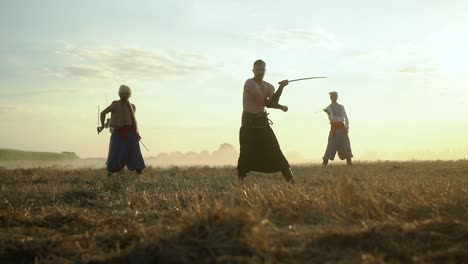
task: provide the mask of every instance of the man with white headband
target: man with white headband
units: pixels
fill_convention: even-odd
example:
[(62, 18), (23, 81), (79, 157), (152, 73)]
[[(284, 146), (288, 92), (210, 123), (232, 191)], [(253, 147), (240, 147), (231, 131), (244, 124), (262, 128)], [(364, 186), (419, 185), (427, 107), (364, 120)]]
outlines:
[(119, 94), (120, 100), (113, 101), (111, 105), (102, 111), (100, 115), (101, 127), (99, 128), (99, 132), (103, 130), (106, 114), (111, 113), (110, 126), (112, 131), (107, 162), (108, 177), (113, 173), (121, 171), (126, 166), (131, 171), (135, 171), (140, 175), (145, 167), (145, 164), (141, 152), (139, 143), (140, 137), (138, 130), (137, 122), (135, 116), (136, 106), (129, 102), (132, 92), (129, 86), (125, 85), (121, 85), (119, 89)]

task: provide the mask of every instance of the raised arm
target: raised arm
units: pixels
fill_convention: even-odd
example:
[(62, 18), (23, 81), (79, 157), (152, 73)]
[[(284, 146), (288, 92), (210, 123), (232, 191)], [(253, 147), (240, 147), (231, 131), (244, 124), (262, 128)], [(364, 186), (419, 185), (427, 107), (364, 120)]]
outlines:
[(280, 110), (286, 111), (288, 110), (286, 106), (280, 105), (279, 102), (281, 96), (284, 88), (287, 84), (288, 86), (288, 82), (289, 81), (285, 80), (281, 82), (280, 81), (280, 85), (277, 91), (275, 93), (273, 85), (271, 88), (272, 92), (271, 93), (265, 101), (265, 103), (266, 107), (271, 108), (282, 109)]
[(277, 91), (274, 93), (270, 99), (273, 103), (277, 103), (278, 104), (283, 91), (284, 87), (288, 85), (288, 81), (286, 80), (284, 80), (279, 83), (280, 85)]

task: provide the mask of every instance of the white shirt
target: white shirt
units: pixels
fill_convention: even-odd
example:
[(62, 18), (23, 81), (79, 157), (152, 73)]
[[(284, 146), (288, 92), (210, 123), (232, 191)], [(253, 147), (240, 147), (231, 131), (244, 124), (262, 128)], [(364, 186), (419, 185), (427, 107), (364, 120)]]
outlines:
[(345, 125), (348, 130), (349, 128), (349, 120), (345, 109), (343, 105), (337, 104), (339, 103), (335, 104), (332, 103), (326, 108), (328, 112), (328, 116), (330, 121), (330, 123), (339, 122), (345, 122)]

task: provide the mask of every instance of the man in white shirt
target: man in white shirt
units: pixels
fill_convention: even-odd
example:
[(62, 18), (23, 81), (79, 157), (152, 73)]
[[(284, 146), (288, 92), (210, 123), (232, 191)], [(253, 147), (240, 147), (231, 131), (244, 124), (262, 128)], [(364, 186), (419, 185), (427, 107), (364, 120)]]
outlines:
[(329, 160), (333, 160), (337, 152), (340, 159), (342, 160), (346, 160), (348, 165), (351, 166), (353, 154), (352, 153), (351, 146), (348, 134), (349, 128), (349, 120), (344, 106), (337, 103), (338, 97), (337, 92), (330, 92), (330, 98), (332, 102), (328, 107), (323, 110), (328, 116), (330, 122), (331, 128), (328, 139), (328, 143), (327, 148), (325, 154), (323, 158), (323, 165), (327, 166)]

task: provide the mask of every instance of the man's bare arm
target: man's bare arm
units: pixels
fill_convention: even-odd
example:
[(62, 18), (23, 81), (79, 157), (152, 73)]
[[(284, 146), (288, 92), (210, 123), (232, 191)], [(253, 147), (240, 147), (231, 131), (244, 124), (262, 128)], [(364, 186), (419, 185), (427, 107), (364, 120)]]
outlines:
[(280, 82), (280, 85), (278, 89), (272, 96), (270, 100), (274, 103), (279, 103), (280, 98), (282, 94), (284, 87), (288, 85), (289, 82), (286, 80), (284, 80)]
[(265, 100), (265, 105), (269, 108), (282, 109), (280, 110), (287, 111), (288, 109), (287, 107), (280, 104), (279, 105), (279, 101), (283, 91), (283, 89), (287, 84), (288, 86), (288, 82), (289, 81), (285, 80), (281, 82), (280, 81), (280, 85), (277, 91), (272, 94), (271, 98)]
[(102, 111), (100, 115), (101, 127), (102, 128), (104, 127), (106, 116), (108, 113), (112, 111), (114, 103), (112, 103), (112, 104)]

